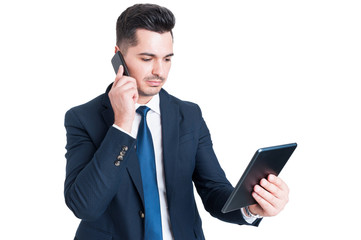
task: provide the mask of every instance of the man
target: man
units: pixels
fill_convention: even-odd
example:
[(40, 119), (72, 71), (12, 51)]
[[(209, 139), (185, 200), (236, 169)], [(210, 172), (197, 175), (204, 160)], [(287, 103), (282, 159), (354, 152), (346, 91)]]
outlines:
[(210, 135), (199, 108), (196, 104), (179, 100), (162, 89), (170, 70), (173, 53), (173, 37), (172, 32), (175, 22), (174, 15), (167, 9), (153, 4), (137, 4), (124, 11), (117, 20), (117, 42), (115, 52), (120, 51), (123, 55), (131, 76), (123, 76), (123, 67), (120, 67), (113, 84), (109, 86), (105, 93), (85, 104), (71, 109), (66, 113), (65, 122), (67, 133), (67, 162), (65, 186), (65, 199), (68, 206), (81, 221), (75, 239), (83, 240), (102, 239), (178, 239), (182, 240), (204, 239), (201, 223), (193, 193), (193, 182), (203, 202), (205, 209), (213, 216), (225, 221), (238, 224), (258, 225), (262, 216), (273, 216), (279, 213), (288, 201), (288, 187), (280, 178), (271, 175), (255, 186), (253, 196), (258, 203), (243, 209), (224, 214), (220, 211), (233, 189), (218, 162), (213, 150)]

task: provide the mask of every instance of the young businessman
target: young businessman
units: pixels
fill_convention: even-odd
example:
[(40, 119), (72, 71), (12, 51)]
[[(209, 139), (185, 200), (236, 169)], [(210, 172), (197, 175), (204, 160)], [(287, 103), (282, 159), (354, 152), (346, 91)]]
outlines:
[(113, 84), (108, 87), (105, 93), (85, 104), (70, 109), (65, 115), (65, 125), (67, 133), (67, 162), (65, 186), (65, 199), (68, 206), (81, 221), (75, 238), (80, 240), (111, 239), (151, 240), (160, 239), (204, 239), (201, 223), (193, 193), (193, 182), (203, 202), (205, 209), (213, 216), (227, 222), (257, 226), (261, 220), (260, 216), (275, 216), (282, 210), (288, 201), (288, 187), (280, 178), (270, 175), (254, 187), (253, 196), (258, 203), (247, 208), (224, 214), (220, 211), (233, 189), (220, 166), (213, 150), (210, 135), (199, 108), (196, 104), (179, 100), (166, 92), (162, 87), (167, 79), (173, 54), (173, 37), (172, 32), (175, 22), (173, 14), (166, 8), (150, 4), (137, 4), (125, 10), (117, 20), (117, 41), (115, 49), (123, 54), (130, 76), (123, 76), (123, 67), (120, 67)]

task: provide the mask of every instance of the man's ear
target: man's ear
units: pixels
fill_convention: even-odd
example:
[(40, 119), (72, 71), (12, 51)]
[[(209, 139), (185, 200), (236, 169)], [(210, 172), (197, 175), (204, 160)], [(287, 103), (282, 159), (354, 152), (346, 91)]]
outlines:
[(115, 48), (115, 53), (118, 51), (120, 51), (119, 47), (116, 45)]

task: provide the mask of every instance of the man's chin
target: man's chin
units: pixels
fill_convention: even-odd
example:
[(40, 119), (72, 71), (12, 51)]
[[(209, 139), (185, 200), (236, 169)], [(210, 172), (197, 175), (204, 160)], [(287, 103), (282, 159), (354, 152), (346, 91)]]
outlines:
[(141, 96), (147, 97), (151, 97), (157, 95), (160, 91), (163, 88), (160, 86), (156, 86), (158, 87), (150, 87), (145, 90), (138, 89), (138, 94)]

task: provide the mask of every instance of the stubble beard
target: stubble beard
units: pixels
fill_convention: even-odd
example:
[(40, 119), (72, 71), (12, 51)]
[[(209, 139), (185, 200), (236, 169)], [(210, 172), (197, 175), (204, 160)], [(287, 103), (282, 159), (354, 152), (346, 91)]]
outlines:
[(153, 80), (159, 80), (161, 81), (161, 85), (159, 86), (147, 86), (146, 89), (142, 89), (138, 88), (138, 94), (141, 96), (147, 97), (151, 97), (159, 93), (166, 80), (164, 77), (159, 77), (161, 76), (152, 75), (154, 76), (146, 77), (143, 80), (143, 82), (145, 82)]

